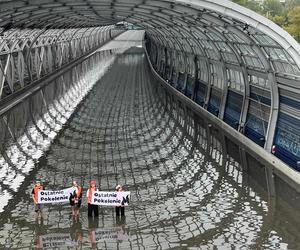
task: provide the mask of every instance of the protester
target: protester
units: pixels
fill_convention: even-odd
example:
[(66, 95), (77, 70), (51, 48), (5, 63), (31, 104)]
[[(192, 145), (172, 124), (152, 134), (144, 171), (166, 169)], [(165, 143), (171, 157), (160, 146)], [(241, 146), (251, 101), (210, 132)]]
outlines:
[(82, 198), (82, 188), (78, 185), (76, 181), (74, 181), (73, 180), (72, 185), (74, 189), (74, 191), (70, 196), (70, 204), (72, 208), (72, 212), (73, 216), (78, 216), (79, 214), (79, 210), (81, 206)]
[(42, 204), (39, 204), (38, 201), (38, 192), (41, 190), (43, 190), (43, 186), (41, 185), (41, 181), (38, 179), (36, 179), (35, 182), (34, 189), (33, 187), (32, 194), (32, 198), (34, 202), (35, 208), (35, 210), (37, 217), (42, 217)]
[[(123, 205), (119, 205), (121, 206), (117, 206), (115, 207), (117, 219), (118, 217), (119, 219), (120, 213), (122, 218), (123, 217), (125, 216), (125, 206)], [(122, 192), (124, 191), (122, 186), (121, 185), (117, 185), (116, 187), (116, 191), (118, 192)]]
[(99, 214), (98, 209), (98, 205), (91, 204), (92, 202), (92, 200), (93, 192), (97, 191), (96, 188), (96, 183), (94, 180), (90, 182), (90, 184), (89, 188), (87, 192), (88, 208), (88, 217), (92, 217), (93, 212), (94, 213), (94, 217), (98, 217)]

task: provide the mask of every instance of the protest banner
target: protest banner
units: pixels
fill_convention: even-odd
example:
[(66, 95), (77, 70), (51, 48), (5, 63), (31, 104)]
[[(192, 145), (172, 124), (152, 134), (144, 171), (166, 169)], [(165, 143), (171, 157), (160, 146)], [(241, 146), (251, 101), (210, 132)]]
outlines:
[(129, 204), (130, 192), (111, 192), (95, 191), (94, 193), (93, 191), (92, 202), (91, 204), (97, 205), (108, 206), (128, 206)]
[(74, 187), (73, 187), (65, 189), (56, 191), (40, 190), (38, 193), (38, 202), (39, 204), (64, 203), (69, 202), (70, 195), (75, 191)]

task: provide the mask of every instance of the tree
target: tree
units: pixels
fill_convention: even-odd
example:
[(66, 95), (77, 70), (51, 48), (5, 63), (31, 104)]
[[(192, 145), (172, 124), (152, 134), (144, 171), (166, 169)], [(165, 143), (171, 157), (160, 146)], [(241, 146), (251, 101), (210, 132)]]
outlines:
[(287, 31), (288, 32), (298, 41), (300, 41), (300, 6), (297, 6), (288, 13), (288, 25), (287, 25), (284, 27)]
[(282, 4), (281, 4), (279, 0), (265, 0), (263, 3), (263, 10), (265, 14), (267, 17), (272, 16), (281, 16), (284, 12), (284, 8)]
[(265, 16), (278, 25), (283, 28), (288, 32), (300, 43), (300, 0), (286, 0), (283, 5), (279, 0), (265, 0), (262, 5), (258, 4), (256, 0), (234, 0), (232, 1), (243, 6), (259, 13)]
[(261, 5), (256, 2), (257, 1), (251, 0), (234, 0), (232, 1), (238, 4), (254, 11), (260, 13), (262, 13), (262, 9)]
[(274, 15), (276, 16), (271, 16), (268, 18), (279, 26), (282, 27), (286, 25), (288, 21), (288, 20), (287, 16), (282, 16)]

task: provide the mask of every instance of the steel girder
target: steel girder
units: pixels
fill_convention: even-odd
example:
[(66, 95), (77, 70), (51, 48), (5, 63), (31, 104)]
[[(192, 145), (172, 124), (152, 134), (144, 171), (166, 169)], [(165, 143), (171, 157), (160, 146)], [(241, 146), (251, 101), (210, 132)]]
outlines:
[(52, 72), (56, 69), (69, 62), (98, 47), (110, 38), (109, 33), (112, 26), (104, 27), (81, 28), (75, 29), (27, 29), (23, 30), (17, 29), (11, 29), (1, 34), (0, 41), (0, 99), (15, 92), (35, 80), (39, 79), (43, 76)]
[[(119, 21), (125, 21), (145, 27), (148, 36), (156, 48), (150, 58), (155, 59), (158, 68), (162, 67), (161, 63), (167, 64), (166, 60), (170, 60), (171, 74), (173, 70), (187, 74), (192, 74), (190, 67), (192, 58), (197, 57), (201, 65), (201, 71), (196, 75), (208, 85), (205, 103), (209, 103), (211, 89), (222, 91), (222, 106), (219, 117), (223, 118), (225, 105), (228, 91), (233, 91), (243, 95), (243, 105), (238, 129), (243, 129), (246, 123), (246, 118), (253, 105), (261, 106), (261, 110), (270, 110), (265, 114), (261, 114), (261, 119), (267, 123), (268, 127), (264, 133), (266, 141), (265, 146), (268, 151), (272, 147), (279, 106), (279, 93), (281, 89), (295, 93), (297, 99), (300, 95), (300, 46), (290, 35), (268, 20), (252, 12), (229, 1), (207, 0), (25, 0), (9, 0), (0, 3), (0, 26), (3, 34), (13, 37), (16, 29), (23, 29), (24, 37), (35, 37), (37, 43), (61, 44), (55, 48), (55, 60), (51, 59), (53, 54), (51, 45), (45, 46), (37, 46), (33, 42), (24, 47), (23, 51), (29, 46), (31, 53), (23, 54), (18, 51), (17, 64), (15, 70), (11, 59), (16, 57), (14, 53), (6, 53), (5, 60), (1, 60), (2, 77), (0, 75), (0, 84), (6, 81), (11, 92), (14, 88), (16, 76), (11, 73), (17, 71), (19, 84), (24, 85), (24, 79), (38, 77), (46, 70), (55, 66), (59, 67), (66, 62), (68, 54), (74, 57), (87, 50), (86, 46), (91, 47), (95, 40), (88, 40), (98, 30), (88, 27), (96, 27), (114, 24)], [(250, 96), (252, 87), (270, 97), (271, 103), (266, 105), (259, 100), (252, 100)], [(11, 50), (12, 45), (0, 45), (1, 49)], [(14, 46), (19, 46), (17, 41)], [(56, 33), (52, 31), (55, 27)], [(67, 30), (62, 32), (62, 28)]]

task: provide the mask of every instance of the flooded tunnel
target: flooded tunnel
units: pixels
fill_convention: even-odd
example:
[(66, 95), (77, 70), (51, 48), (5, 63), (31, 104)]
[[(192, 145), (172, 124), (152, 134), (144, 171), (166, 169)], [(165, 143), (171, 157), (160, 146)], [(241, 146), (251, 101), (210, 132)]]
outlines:
[[(244, 174), (239, 160), (230, 154), (230, 144), (224, 144), (221, 132), (213, 132), (208, 136), (206, 121), (182, 102), (176, 101), (170, 93), (165, 97), (165, 90), (154, 75), (141, 41), (136, 41), (134, 48), (127, 45), (123, 48), (101, 51), (61, 76), (65, 83), (58, 89), (61, 82), (55, 81), (13, 109), (8, 116), (16, 118), (7, 121), (17, 123), (17, 117), (31, 112), (36, 115), (36, 122), (19, 141), (19, 145), (9, 149), (11, 153), (6, 155), (12, 160), (2, 167), (1, 200), (2, 205), (1, 214), (0, 248), (48, 248), (54, 247), (83, 249), (92, 247), (100, 249), (229, 249), (233, 248), (244, 249), (296, 249), (300, 247), (297, 238), (299, 224), (293, 220), (293, 213), (287, 213), (284, 202), (275, 204), (270, 200), (267, 192), (257, 178)], [(41, 178), (47, 190), (56, 190), (69, 186), (75, 178), (86, 189), (91, 178), (96, 180), (99, 190), (112, 190), (119, 182), (130, 192), (132, 197), (124, 221), (116, 221), (112, 207), (101, 207), (99, 220), (93, 221), (88, 220), (85, 200), (84, 199), (79, 220), (72, 219), (70, 207), (65, 205), (48, 205), (43, 208), (43, 219), (36, 219), (31, 198), (32, 182), (35, 177)], [(30, 102), (40, 102), (44, 104), (46, 115), (39, 116), (39, 111), (31, 110)], [(73, 72), (83, 76), (83, 84), (73, 82)], [(33, 155), (32, 162), (28, 162), (26, 155)], [(98, 236), (93, 242), (91, 235), (96, 232)], [(121, 48), (122, 41), (113, 41)], [(87, 87), (87, 80), (94, 84)]]
[[(300, 46), (292, 37), (267, 19), (227, 1), (201, 0), (85, 1), (50, 0), (32, 1), (15, 0), (0, 2), (0, 249), (300, 249), (298, 234), (300, 226), (300, 153), (299, 114)], [(95, 192), (115, 193), (116, 186), (120, 185), (130, 193), (129, 206), (125, 207), (125, 216), (117, 217), (114, 206), (99, 205), (99, 216), (89, 217), (90, 197), (88, 193), (93, 182), (97, 183)], [(69, 203), (73, 194), (69, 193), (63, 202), (54, 202), (42, 205), (41, 214), (34, 194), (37, 183), (41, 182), (46, 192), (59, 195), (75, 181), (82, 187), (82, 201), (78, 217)]]

